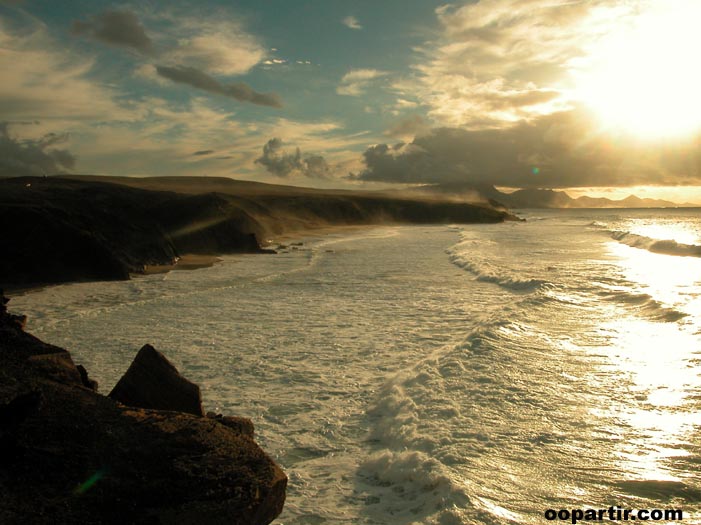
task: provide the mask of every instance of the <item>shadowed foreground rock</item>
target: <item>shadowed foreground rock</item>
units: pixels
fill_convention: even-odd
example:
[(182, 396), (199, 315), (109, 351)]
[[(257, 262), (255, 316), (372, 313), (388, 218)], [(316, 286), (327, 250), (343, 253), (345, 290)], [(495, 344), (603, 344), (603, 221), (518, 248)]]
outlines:
[(218, 416), (200, 417), (183, 413), (128, 407), (95, 392), (85, 372), (81, 374), (66, 350), (44, 343), (22, 330), (23, 318), (7, 314), (4, 297), (0, 305), (0, 523), (95, 523), (262, 524), (271, 522), (282, 510), (287, 480), (285, 473), (252, 441), (252, 424), (247, 419)]
[(204, 415), (199, 387), (182, 376), (163, 354), (147, 344), (139, 352), (127, 371), (108, 396), (128, 406), (153, 409), (178, 411), (200, 416)]

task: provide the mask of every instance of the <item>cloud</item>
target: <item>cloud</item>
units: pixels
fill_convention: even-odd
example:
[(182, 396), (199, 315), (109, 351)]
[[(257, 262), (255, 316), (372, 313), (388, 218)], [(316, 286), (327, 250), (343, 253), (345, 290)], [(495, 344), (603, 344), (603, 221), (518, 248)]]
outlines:
[(365, 89), (369, 86), (371, 82), (388, 74), (387, 72), (375, 69), (356, 69), (350, 71), (343, 76), (339, 85), (336, 90), (338, 94), (352, 96), (357, 96), (363, 93)]
[(208, 149), (210, 150), (200, 150), (196, 151), (191, 155), (196, 156), (204, 156), (209, 155), (215, 152), (215, 150), (214, 150)]
[[(224, 111), (210, 96), (191, 97), (186, 103), (153, 97), (141, 101), (144, 112), (140, 119), (127, 123), (101, 122), (99, 126), (81, 128), (73, 135), (72, 142), (80, 158), (80, 170), (90, 173), (106, 173), (118, 175), (195, 175), (202, 174), (243, 178), (261, 178), (265, 173), (254, 162), (261, 154), (261, 146), (272, 136), (280, 137), (284, 141), (290, 140), (304, 152), (328, 152), (333, 155), (334, 167), (341, 161), (352, 158), (355, 162), (352, 168), (357, 171), (359, 159), (358, 148), (367, 144), (368, 140), (361, 136), (343, 134), (338, 123), (331, 121), (297, 121), (281, 118), (274, 118), (249, 122), (243, 121), (235, 111)], [(211, 155), (193, 155), (194, 151), (215, 150)]]
[(0, 121), (0, 176), (24, 176), (51, 175), (73, 169), (75, 165), (75, 157), (67, 150), (53, 147), (68, 140), (66, 133), (62, 135), (51, 133), (46, 135), (37, 140), (27, 139), (20, 140), (11, 136), (9, 132), (9, 123)]
[(385, 131), (385, 135), (393, 137), (401, 137), (414, 136), (429, 130), (429, 126), (427, 120), (420, 115), (411, 115), (396, 122)]
[(215, 9), (212, 13), (194, 16), (189, 12), (172, 12), (161, 15), (171, 24), (166, 30), (165, 36), (172, 44), (171, 49), (165, 53), (164, 59), (171, 63), (177, 63), (222, 75), (230, 76), (245, 74), (266, 58), (267, 51), (257, 37), (246, 31), (242, 23), (237, 19), (236, 14), (224, 9)]
[(395, 108), (399, 110), (410, 108), (414, 108), (418, 106), (418, 103), (413, 101), (405, 100), (407, 99), (398, 98), (395, 104)]
[(437, 8), (436, 13), (441, 29), (439, 37), (421, 46), (418, 55), (424, 58), (413, 66), (418, 75), (412, 89), (430, 109), (428, 116), (444, 125), (458, 127), (479, 127), (509, 125), (514, 122), (572, 108), (572, 73), (591, 47), (603, 36), (619, 28), (635, 10), (635, 5), (614, 0), (594, 0), (587, 2), (554, 2), (550, 0), (482, 0), (460, 6), (448, 5)]
[(168, 80), (160, 76), (156, 70), (156, 66), (151, 63), (142, 63), (135, 67), (132, 74), (136, 78), (148, 81), (148, 82), (158, 84), (162, 86), (168, 85), (171, 83)]
[[(240, 23), (226, 12), (218, 11), (219, 19), (213, 14), (195, 18), (176, 11), (165, 11), (154, 15), (147, 12), (145, 17), (158, 26), (159, 47), (158, 60), (169, 65), (140, 64), (134, 71), (135, 77), (155, 82), (165, 79), (238, 100), (276, 108), (282, 107), (281, 99), (274, 93), (259, 93), (243, 82), (223, 84), (204, 70), (226, 75), (245, 74), (265, 57), (265, 50), (252, 35), (245, 32)], [(129, 48), (142, 54), (156, 56), (153, 43), (136, 14), (126, 10), (107, 10), (86, 21), (74, 21), (72, 32), (76, 35), (82, 35), (107, 44)]]
[[(62, 45), (50, 33), (46, 25), (33, 18), (20, 24), (10, 17), (0, 17), (0, 70), (4, 71), (0, 89), (0, 120), (11, 121), (9, 136), (16, 142), (13, 155), (5, 154), (5, 167), (12, 158), (13, 173), (19, 173), (21, 166), (42, 166), (47, 173), (72, 169), (70, 157), (60, 152), (66, 149), (79, 160), (80, 172), (119, 175), (196, 175), (201, 174), (258, 178), (267, 176), (254, 161), (261, 156), (261, 145), (274, 136), (298, 145), (303, 152), (323, 152), (326, 160), (333, 159), (333, 167), (352, 158), (356, 172), (359, 159), (357, 151), (369, 142), (366, 136), (345, 133), (337, 120), (327, 119), (300, 121), (286, 118), (246, 119), (236, 112), (239, 108), (221, 102), (204, 90), (189, 88), (190, 97), (169, 99), (161, 86), (152, 86), (160, 95), (144, 93), (143, 80), (158, 81), (163, 85), (172, 86), (172, 80), (160, 75), (147, 56), (134, 61), (133, 75), (116, 86), (95, 76), (105, 67), (96, 68), (98, 58), (87, 54), (80, 47)], [(157, 24), (150, 15), (139, 13), (162, 56), (169, 41), (160, 30), (171, 31), (175, 26), (162, 19)], [(323, 176), (326, 171), (323, 163), (302, 154), (309, 176)], [(70, 131), (70, 143), (46, 145), (66, 131)], [(228, 82), (206, 75), (214, 89), (226, 89)], [(278, 97), (272, 97), (257, 102), (279, 103)], [(238, 93), (256, 98), (249, 88)], [(205, 150), (215, 150), (211, 155), (192, 155)], [(35, 159), (21, 163), (16, 159), (28, 157)], [(41, 173), (32, 167), (29, 173)]]
[(79, 36), (85, 36), (109, 45), (113, 45), (132, 49), (144, 55), (150, 55), (154, 53), (154, 47), (151, 38), (147, 35), (143, 26), (134, 12), (126, 10), (107, 10), (102, 13), (89, 18), (87, 22), (75, 20), (72, 27), (72, 34)]
[(542, 187), (557, 188), (603, 186), (658, 185), (692, 185), (701, 183), (701, 139), (654, 146), (650, 144), (600, 132), (583, 110), (576, 109), (542, 116), (528, 122), (522, 121), (509, 127), (488, 129), (437, 128), (415, 138), (411, 143), (381, 144), (369, 147), (363, 154), (366, 169), (351, 177), (356, 180), (404, 183), (433, 183), (460, 182), (470, 184), (486, 183), (514, 187)]
[(157, 39), (159, 52), (155, 52), (156, 46), (136, 14), (127, 10), (107, 10), (84, 21), (79, 20), (73, 21), (72, 34), (82, 36), (107, 44), (128, 48), (146, 56), (158, 56), (159, 61), (193, 67), (221, 75), (233, 76), (247, 73), (267, 57), (265, 48), (254, 35), (248, 33), (233, 13), (223, 9), (215, 9), (206, 14), (200, 14), (196, 17), (182, 9), (172, 7), (157, 12), (141, 9), (141, 16), (155, 28), (153, 34)]
[(347, 27), (354, 30), (359, 30), (363, 29), (363, 27), (359, 22), (356, 17), (352, 16), (348, 16), (342, 20), (342, 23)]
[(186, 84), (205, 91), (258, 105), (280, 108), (282, 107), (282, 102), (279, 96), (274, 93), (258, 93), (246, 84), (241, 82), (225, 85), (221, 83), (215, 78), (200, 70), (192, 67), (184, 66), (168, 67), (170, 66), (156, 66), (156, 70), (159, 75), (174, 82)]
[(310, 155), (303, 158), (299, 147), (297, 147), (294, 153), (288, 153), (283, 150), (283, 141), (278, 138), (271, 138), (263, 147), (263, 155), (255, 160), (255, 163), (264, 166), (269, 173), (279, 177), (288, 177), (293, 174), (297, 173), (310, 178), (320, 179), (327, 178), (331, 175), (331, 169), (323, 156), (317, 155)]
[[(266, 58), (266, 50), (255, 36), (247, 32), (234, 13), (224, 9), (213, 9), (196, 17), (182, 9), (171, 7), (157, 12), (141, 9), (140, 14), (154, 29), (153, 34), (159, 45), (158, 57), (160, 61), (175, 64), (180, 64), (228, 76), (245, 74)], [(111, 9), (91, 17), (86, 21), (74, 21), (72, 28), (72, 34), (90, 38), (106, 44), (128, 48), (146, 56), (155, 56), (155, 45), (136, 13), (128, 10), (115, 10)]]
[(0, 69), (3, 73), (3, 79), (0, 83), (0, 113), (6, 120), (41, 120), (42, 122), (64, 120), (71, 121), (132, 119), (135, 113), (128, 105), (116, 102), (117, 91), (103, 84), (94, 83), (87, 78), (93, 67), (95, 61), (76, 53), (59, 44), (51, 37), (43, 24), (37, 24), (29, 28), (25, 27), (20, 31), (13, 31), (7, 22), (0, 18), (0, 44), (2, 48), (0, 55)]

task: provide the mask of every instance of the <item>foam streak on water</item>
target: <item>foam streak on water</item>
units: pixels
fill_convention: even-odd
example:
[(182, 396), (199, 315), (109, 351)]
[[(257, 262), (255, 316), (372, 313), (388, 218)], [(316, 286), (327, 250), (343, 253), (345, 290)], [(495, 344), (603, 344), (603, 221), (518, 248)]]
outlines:
[(58, 286), (12, 299), (13, 310), (30, 315), (30, 330), (43, 339), (68, 348), (101, 383), (101, 391), (108, 392), (142, 344), (149, 342), (161, 350), (191, 379), (202, 385), (206, 409), (253, 418), (259, 443), (280, 462), (290, 477), (288, 501), (278, 524), (542, 523), (545, 508), (607, 508), (614, 504), (634, 508), (679, 508), (700, 520), (701, 404), (701, 258), (651, 252), (655, 239), (687, 246), (700, 245), (698, 213), (674, 211), (570, 211), (538, 212), (538, 220), (497, 225), (386, 227), (307, 240), (304, 246), (275, 255), (233, 256), (213, 268), (143, 277), (129, 282)]

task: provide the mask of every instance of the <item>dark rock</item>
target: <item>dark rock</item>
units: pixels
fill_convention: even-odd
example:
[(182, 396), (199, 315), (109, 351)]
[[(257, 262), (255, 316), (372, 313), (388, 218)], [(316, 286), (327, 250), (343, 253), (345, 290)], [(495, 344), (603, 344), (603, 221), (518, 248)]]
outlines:
[(204, 416), (199, 387), (182, 376), (164, 355), (148, 344), (142, 347), (127, 371), (110, 393), (109, 397), (126, 405), (134, 407), (184, 412), (199, 416)]
[(172, 523), (183, 524), (267, 524), (277, 517), (284, 503), (287, 477), (253, 440), (248, 420), (221, 416), (206, 418), (178, 412), (127, 407), (84, 386), (85, 376), (80, 373), (66, 350), (45, 343), (23, 331), (4, 307), (0, 307), (0, 524), (98, 523), (107, 525)]
[(64, 383), (71, 384), (83, 384), (81, 378), (80, 373), (67, 352), (57, 352), (53, 353), (47, 353), (29, 356), (25, 362), (32, 367), (34, 372)]
[(251, 438), (254, 438), (254, 425), (250, 419), (241, 417), (224, 416), (221, 414), (216, 414), (212, 412), (208, 412), (207, 417), (216, 421), (234, 430), (238, 433), (245, 435)]
[(80, 375), (81, 381), (84, 386), (96, 392), (98, 391), (98, 382), (89, 378), (87, 371), (83, 365), (77, 365), (77, 369)]
[(21, 423), (33, 412), (37, 410), (41, 400), (41, 394), (36, 389), (17, 396), (5, 403), (0, 404), (0, 428), (6, 428)]
[(6, 305), (10, 301), (4, 294), (4, 290), (0, 289), (0, 317), (6, 322), (12, 323), (18, 326), (22, 331), (26, 326), (27, 317), (24, 315), (18, 315), (8, 314)]
[[(226, 199), (215, 194), (185, 195), (162, 191), (148, 191), (109, 183), (74, 181), (58, 178), (19, 177), (0, 180), (0, 231), (3, 241), (3, 255), (0, 259), (0, 286), (24, 286), (86, 280), (126, 280), (133, 273), (143, 272), (145, 265), (168, 265), (181, 254), (257, 253), (261, 250), (255, 235), (261, 231), (255, 219)], [(27, 191), (26, 184), (31, 184), (32, 191)]]

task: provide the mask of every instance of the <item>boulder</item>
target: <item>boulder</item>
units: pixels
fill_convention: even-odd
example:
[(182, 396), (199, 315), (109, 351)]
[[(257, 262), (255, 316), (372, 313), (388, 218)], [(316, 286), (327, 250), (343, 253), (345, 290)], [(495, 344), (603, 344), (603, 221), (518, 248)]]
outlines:
[(199, 387), (182, 376), (164, 355), (148, 344), (142, 347), (127, 371), (110, 393), (109, 397), (127, 406), (163, 410), (170, 410), (188, 413), (199, 416), (204, 416)]
[(262, 525), (269, 523), (279, 515), (284, 504), (287, 479), (284, 473), (253, 440), (253, 427), (249, 420), (222, 416), (202, 417), (180, 412), (128, 407), (91, 389), (87, 375), (80, 372), (66, 350), (47, 344), (24, 332), (16, 316), (8, 314), (0, 293), (0, 524), (98, 523), (103, 524), (204, 524)]
[(81, 381), (84, 386), (96, 392), (98, 391), (98, 385), (97, 381), (93, 380), (94, 379), (89, 378), (88, 373), (84, 366), (80, 364), (76, 367), (80, 375)]

